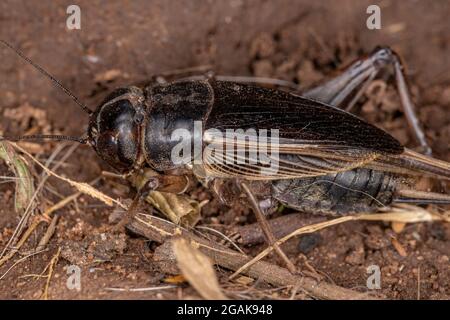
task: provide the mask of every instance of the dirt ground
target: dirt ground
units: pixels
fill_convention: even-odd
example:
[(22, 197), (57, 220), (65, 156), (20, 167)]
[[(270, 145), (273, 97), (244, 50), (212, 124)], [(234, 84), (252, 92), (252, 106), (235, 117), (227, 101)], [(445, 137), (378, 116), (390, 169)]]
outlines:
[[(388, 45), (395, 49), (404, 59), (419, 114), (436, 157), (450, 162), (450, 1), (311, 1), (301, 0), (159, 1), (76, 1), (81, 9), (81, 30), (66, 30), (66, 7), (74, 1), (27, 1), (5, 0), (0, 2), (0, 37), (18, 47), (62, 82), (89, 106), (95, 107), (114, 88), (144, 81), (161, 72), (211, 64), (217, 74), (268, 76), (296, 82), (303, 88), (330, 77), (342, 66), (379, 45)], [(379, 222), (351, 222), (320, 231), (313, 237), (291, 240), (283, 247), (300, 268), (312, 267), (327, 280), (345, 288), (366, 291), (367, 267), (374, 264), (381, 266), (382, 281), (380, 293), (391, 299), (450, 299), (450, 225), (441, 222), (409, 224), (399, 233), (395, 233), (390, 224)], [(70, 290), (66, 287), (68, 261), (64, 257), (58, 260), (48, 290), (50, 299), (173, 299), (198, 297), (197, 293), (185, 282), (175, 289), (140, 292), (111, 291), (106, 288), (137, 288), (164, 285), (169, 276), (152, 260), (156, 244), (131, 234), (113, 236), (101, 259), (87, 256), (88, 263), (82, 266), (82, 291)], [(0, 128), (3, 133), (14, 134), (36, 132), (81, 135), (87, 126), (87, 118), (66, 95), (9, 50), (1, 47), (0, 52)], [(98, 237), (110, 224), (111, 214), (114, 210), (87, 196), (82, 196), (57, 212), (59, 220), (47, 251), (29, 257), (25, 254), (36, 247), (47, 227), (40, 225), (17, 255), (0, 268), (0, 299), (39, 299), (47, 280), (40, 275), (59, 249), (70, 243), (78, 243), (82, 254), (94, 242), (101, 242)], [(393, 86), (386, 91), (387, 98), (375, 104), (365, 97), (360, 103), (357, 113), (369, 121), (387, 130), (405, 145), (414, 149), (415, 144), (406, 126)], [(230, 208), (218, 203), (209, 192), (200, 188), (191, 196), (198, 199), (211, 199), (204, 208), (201, 225), (215, 227), (227, 234), (234, 227), (255, 221), (250, 211), (238, 206)], [(92, 181), (108, 168), (88, 147), (78, 147), (57, 172), (78, 181)], [(276, 288), (254, 281), (250, 290), (244, 285), (227, 281), (228, 270), (217, 268), (219, 280), (227, 295), (237, 298), (290, 298), (293, 288)], [(14, 183), (0, 181), (0, 249), (5, 246), (20, 218), (14, 211)], [(41, 213), (54, 203), (75, 192), (66, 184), (51, 177), (39, 197), (36, 214)], [(106, 194), (124, 199), (130, 197), (127, 186), (103, 178), (96, 186)], [(366, 8), (374, 2), (381, 6), (382, 30), (368, 30)], [(46, 143), (42, 145), (30, 144), (24, 146), (44, 162), (59, 144)], [(260, 245), (242, 249), (253, 256), (265, 247)], [(12, 175), (3, 162), (0, 166), (0, 177)], [(266, 260), (279, 263), (276, 255), (269, 255)], [(299, 292), (295, 298), (310, 299), (307, 294)], [(58, 158), (68, 150), (68, 145)]]

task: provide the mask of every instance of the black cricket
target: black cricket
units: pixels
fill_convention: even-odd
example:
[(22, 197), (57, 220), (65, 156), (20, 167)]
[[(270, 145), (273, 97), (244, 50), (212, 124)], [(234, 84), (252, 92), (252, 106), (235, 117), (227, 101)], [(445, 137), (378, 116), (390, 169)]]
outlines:
[[(141, 194), (149, 190), (163, 190), (177, 193), (185, 190), (190, 176), (195, 175), (205, 184), (211, 187), (225, 203), (242, 194), (246, 195), (262, 226), (268, 241), (285, 260), (290, 270), (295, 270), (277, 246), (264, 217), (280, 203), (300, 211), (333, 215), (345, 215), (354, 213), (373, 212), (397, 202), (450, 204), (450, 195), (414, 190), (409, 187), (410, 176), (428, 176), (438, 179), (450, 180), (450, 164), (405, 148), (391, 135), (348, 112), (374, 78), (393, 70), (405, 115), (412, 130), (424, 153), (431, 154), (424, 134), (415, 115), (400, 60), (390, 48), (378, 48), (370, 55), (353, 63), (338, 76), (308, 91), (301, 93), (276, 80), (245, 77), (224, 77), (216, 76), (192, 77), (165, 83), (153, 83), (143, 87), (132, 86), (115, 90), (93, 112), (78, 101), (76, 97), (43, 69), (14, 49), (22, 57), (48, 76), (91, 115), (86, 137), (37, 136), (3, 137), (4, 140), (42, 139), (71, 140), (92, 146), (100, 157), (124, 176), (141, 175), (148, 168), (157, 173), (141, 185)], [(201, 121), (203, 129), (279, 129), (279, 170), (269, 175), (259, 175), (260, 165), (246, 162), (229, 164), (206, 161), (201, 166), (190, 163), (176, 164), (171, 161), (171, 151), (177, 142), (170, 138), (175, 129), (194, 130), (194, 121)], [(193, 135), (193, 143), (205, 144), (210, 137)], [(240, 142), (235, 140), (236, 149)]]

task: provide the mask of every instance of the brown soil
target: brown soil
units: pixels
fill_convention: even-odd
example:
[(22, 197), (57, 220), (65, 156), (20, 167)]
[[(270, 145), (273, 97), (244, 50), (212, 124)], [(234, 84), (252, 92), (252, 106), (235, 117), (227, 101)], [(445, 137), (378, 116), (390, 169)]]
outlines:
[[(67, 1), (37, 2), (5, 0), (0, 3), (0, 37), (14, 44), (66, 85), (90, 106), (96, 106), (112, 88), (140, 82), (162, 72), (202, 65), (211, 65), (218, 74), (268, 76), (294, 81), (305, 87), (332, 75), (337, 69), (378, 45), (390, 45), (401, 55), (406, 63), (413, 93), (436, 157), (450, 161), (450, 26), (448, 22), (450, 3), (442, 1), (382, 1), (382, 30), (368, 30), (365, 25), (367, 5), (378, 1), (362, 1), (240, 0), (207, 2), (199, 1), (77, 1), (82, 11), (81, 31), (67, 31), (65, 27)], [(60, 219), (47, 251), (19, 262), (20, 254), (0, 268), (0, 288), (0, 299), (35, 299), (41, 297), (46, 279), (26, 276), (41, 273), (61, 246), (64, 254), (57, 264), (49, 289), (49, 297), (60, 299), (119, 299), (171, 299), (198, 296), (187, 284), (175, 289), (141, 293), (107, 291), (107, 287), (134, 288), (162, 285), (167, 276), (152, 260), (155, 245), (132, 235), (107, 238), (106, 245), (99, 235), (110, 224), (108, 220), (113, 210), (86, 196), (58, 211)], [(382, 268), (382, 294), (392, 299), (450, 299), (450, 226), (444, 222), (410, 224), (399, 234), (394, 234), (390, 225), (378, 222), (353, 222), (322, 231), (313, 239), (295, 239), (285, 244), (285, 250), (301, 268), (305, 268), (306, 262), (329, 280), (344, 287), (365, 290), (367, 265), (376, 264)], [(13, 134), (34, 131), (81, 135), (87, 124), (87, 118), (73, 102), (39, 73), (2, 46), (1, 50), (0, 83), (1, 131)], [(378, 107), (369, 101), (360, 107), (359, 115), (387, 130), (409, 147), (415, 147), (401, 112), (395, 92), (391, 87)], [(79, 147), (58, 172), (78, 181), (91, 181), (107, 168), (89, 148)], [(204, 209), (202, 225), (220, 224), (223, 232), (255, 220), (246, 209), (225, 207), (213, 199)], [(13, 205), (13, 183), (1, 183), (0, 188), (0, 249), (5, 245), (18, 221)], [(42, 211), (60, 199), (58, 195), (69, 195), (74, 192), (65, 184), (51, 178), (36, 211)], [(68, 290), (66, 286), (66, 269), (72, 257), (82, 263), (82, 291)], [(272, 288), (263, 284), (256, 284), (254, 289), (245, 294), (249, 297), (287, 298), (292, 290)], [(129, 198), (127, 189), (110, 180), (102, 180), (97, 186), (111, 196)], [(41, 146), (29, 144), (28, 149), (38, 153), (40, 159), (45, 160), (58, 144), (46, 143)], [(227, 282), (228, 270), (219, 269), (219, 279), (229, 295), (245, 288)], [(35, 248), (45, 229), (42, 224), (24, 247), (23, 252)], [(200, 189), (193, 196), (203, 199), (212, 197), (208, 192)], [(393, 233), (406, 255), (391, 244)], [(243, 248), (250, 254), (255, 254), (264, 247)], [(0, 164), (0, 175), (10, 175), (5, 165)], [(277, 257), (271, 254), (267, 259), (277, 262)], [(92, 257), (102, 260), (93, 264)], [(309, 298), (302, 293), (297, 298)]]

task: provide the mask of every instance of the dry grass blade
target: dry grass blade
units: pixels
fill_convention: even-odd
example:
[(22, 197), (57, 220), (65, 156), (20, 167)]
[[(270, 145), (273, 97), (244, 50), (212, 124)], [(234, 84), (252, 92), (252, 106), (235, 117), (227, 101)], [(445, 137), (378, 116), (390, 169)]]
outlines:
[(43, 220), (35, 219), (28, 229), (26, 231), (22, 236), (14, 248), (5, 255), (0, 258), (0, 267), (4, 264), (15, 255), (24, 244), (31, 235), (32, 233)]
[[(286, 236), (276, 241), (277, 244), (280, 245), (287, 241), (289, 239), (295, 236), (303, 234), (312, 233), (321, 229), (348, 221), (353, 220), (357, 220), (357, 217), (353, 216), (347, 216), (327, 221), (311, 225), (300, 228)], [(273, 246), (270, 246), (264, 250), (252, 259), (245, 264), (230, 276), (229, 279), (233, 279), (237, 276), (242, 272), (251, 266), (255, 263), (263, 258), (273, 250)]]
[(48, 265), (48, 273), (46, 282), (41, 299), (48, 300), (48, 291), (50, 283), (55, 267), (58, 262), (61, 250), (61, 248), (59, 247), (56, 254), (54, 255)]
[(64, 207), (72, 201), (78, 198), (81, 194), (81, 192), (77, 192), (77, 193), (71, 195), (63, 199), (46, 210), (45, 211), (42, 215), (47, 218), (49, 218), (52, 213)]
[(227, 299), (221, 290), (212, 263), (210, 259), (193, 246), (185, 239), (180, 238), (173, 241), (173, 251), (180, 269), (184, 276), (202, 297), (209, 300), (222, 300)]
[[(83, 192), (78, 192), (76, 193), (71, 195), (63, 199), (46, 210), (42, 215), (46, 218), (50, 219), (51, 214), (56, 211), (64, 207), (71, 202), (77, 199), (82, 193)], [(94, 184), (101, 178), (97, 178), (93, 180), (88, 184)]]
[[(384, 221), (396, 221), (408, 223), (412, 223), (439, 220), (445, 220), (441, 217), (433, 214), (426, 210), (416, 206), (406, 205), (408, 206), (401, 206), (390, 208), (391, 212), (372, 214), (367, 214), (352, 216), (346, 216), (300, 228), (295, 231), (276, 241), (279, 246), (291, 238), (302, 234), (311, 233), (327, 227), (349, 221), (361, 220)], [(273, 250), (272, 245), (261, 252), (254, 258), (245, 264), (230, 276), (230, 280), (234, 278), (244, 270), (263, 258)]]
[(56, 226), (58, 221), (58, 216), (54, 216), (51, 221), (44, 235), (39, 242), (38, 247), (37, 245), (36, 251), (40, 251), (44, 249), (45, 247), (49, 242), (56, 230)]
[[(201, 252), (210, 258), (213, 263), (227, 269), (236, 270), (248, 261), (249, 257), (221, 245), (213, 241), (197, 236), (190, 231), (180, 227), (167, 220), (148, 215), (138, 214), (127, 227), (135, 233), (143, 236), (150, 240), (155, 241), (161, 244), (155, 253), (154, 260), (162, 263), (161, 268), (170, 274), (179, 274), (179, 270), (173, 250), (173, 244), (174, 236), (180, 236), (195, 242)], [(270, 263), (262, 261), (257, 261), (254, 265), (243, 272), (248, 276), (268, 283), (277, 287), (288, 286), (293, 287), (298, 286), (302, 290), (314, 297), (324, 299), (337, 299), (341, 300), (356, 299), (371, 299), (378, 298), (382, 295), (376, 295), (358, 292), (354, 290), (344, 288), (306, 276), (301, 276), (292, 274), (286, 269)], [(172, 267), (172, 263), (175, 264), (176, 269)]]
[(383, 213), (365, 214), (358, 217), (362, 220), (387, 221), (390, 222), (412, 223), (423, 222), (429, 222), (439, 220), (443, 220), (450, 223), (449, 217), (444, 216), (435, 214), (423, 208), (413, 205), (403, 204), (399, 204), (394, 207), (389, 208), (389, 212)]
[[(0, 254), (0, 258), (4, 257), (4, 255), (18, 240), (19, 235), (21, 234), (27, 224), (29, 218), (33, 212), (33, 205), (39, 193), (43, 187), (49, 176), (49, 175), (43, 173), (42, 178), (39, 183), (35, 189), (31, 198), (12, 235), (8, 241), (6, 245)], [(55, 170), (69, 157), (72, 152), (76, 149), (77, 145), (73, 145), (60, 160), (52, 169)], [(47, 165), (65, 148), (64, 144), (57, 147), (47, 161), (46, 164)], [(33, 228), (34, 225), (31, 225), (29, 230)], [(15, 146), (13, 143), (9, 143), (10, 145)], [(12, 254), (14, 255), (14, 251)]]
[[(74, 200), (81, 195), (81, 192), (78, 192), (62, 200), (46, 210), (41, 217), (37, 217), (24, 233), (18, 242), (13, 249), (6, 255), (0, 258), (0, 267), (17, 253), (40, 223), (46, 221), (42, 217), (50, 218), (50, 216), (53, 212), (62, 208), (69, 203)], [(58, 217), (54, 216), (44, 236), (40, 241), (36, 250), (37, 251), (41, 251), (48, 243), (55, 230)], [(95, 179), (92, 183), (94, 183), (99, 179)]]
[(25, 160), (16, 153), (10, 144), (2, 142), (0, 142), (0, 159), (3, 159), (11, 170), (13, 171), (15, 176), (17, 177), (16, 181), (15, 200), (15, 208), (16, 212), (23, 212), (30, 202), (33, 196), (34, 191), (34, 187), (33, 178), (27, 167)]
[(108, 196), (86, 183), (77, 182), (67, 178), (61, 176), (57, 174), (45, 166), (29, 153), (25, 150), (16, 144), (12, 143), (14, 147), (26, 155), (43, 169), (46, 173), (50, 175), (66, 182), (81, 192), (99, 200), (110, 206), (116, 204), (125, 209), (127, 207), (119, 201)]
[(43, 249), (45, 250), (33, 252), (19, 259), (12, 264), (12, 266), (7, 269), (5, 273), (4, 273), (0, 276), (0, 280), (3, 280), (8, 273), (15, 267), (22, 262), (26, 260), (32, 256), (34, 256), (43, 252), (47, 250), (48, 249)]
[(178, 286), (174, 285), (169, 285), (165, 286), (152, 287), (136, 288), (128, 288), (110, 287), (104, 289), (108, 291), (125, 292), (141, 292), (158, 291), (178, 288)]

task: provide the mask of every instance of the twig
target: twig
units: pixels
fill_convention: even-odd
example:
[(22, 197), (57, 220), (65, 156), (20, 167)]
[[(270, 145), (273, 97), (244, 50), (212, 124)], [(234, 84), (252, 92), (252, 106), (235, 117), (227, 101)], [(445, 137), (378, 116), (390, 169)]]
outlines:
[[(276, 241), (277, 244), (280, 245), (285, 242), (289, 239), (295, 236), (302, 234), (311, 233), (330, 226), (353, 220), (358, 220), (358, 217), (354, 216), (346, 216), (339, 218), (335, 219), (312, 225), (313, 226), (307, 226), (303, 227)], [(261, 252), (255, 257), (246, 263), (242, 266), (234, 273), (230, 276), (230, 280), (234, 278), (239, 274), (250, 267), (254, 264), (259, 261), (272, 251), (273, 248), (270, 246)]]
[[(42, 178), (38, 186), (33, 194), (27, 207), (25, 211), (13, 233), (8, 242), (0, 254), (0, 258), (4, 256), (6, 252), (11, 246), (15, 244), (17, 238), (21, 233), (26, 224), (31, 213), (31, 209), (35, 199), (49, 177), (50, 175), (43, 173)], [(56, 170), (73, 152), (76, 149), (77, 145), (73, 145), (60, 160), (55, 166), (53, 166), (52, 170)], [(42, 167), (51, 172), (51, 170), (46, 167), (49, 164), (43, 165), (30, 154), (20, 147), (14, 143), (11, 143), (12, 146), (21, 151), (30, 157)], [(52, 161), (56, 156), (67, 144), (60, 144), (52, 154), (47, 161)], [(10, 258), (15, 254), (14, 252)]]
[(98, 190), (90, 186), (89, 184), (75, 181), (64, 177), (55, 173), (40, 162), (28, 152), (15, 144), (12, 145), (26, 155), (45, 171), (47, 174), (57, 178), (67, 183), (81, 192), (90, 195), (90, 196), (99, 200), (110, 206), (116, 204), (126, 210), (126, 206), (119, 201), (104, 194)]
[(52, 206), (45, 211), (42, 215), (47, 218), (50, 218), (50, 216), (53, 212), (62, 208), (66, 206), (67, 204), (76, 199), (81, 195), (81, 192), (77, 192), (77, 193), (71, 195), (63, 199)]
[(420, 300), (421, 298), (421, 289), (420, 280), (421, 282), (420, 275), (420, 265), (418, 266), (417, 277), (417, 300)]
[(45, 248), (45, 246), (46, 246), (53, 235), (56, 229), (57, 222), (58, 220), (58, 216), (54, 216), (51, 221), (51, 222), (46, 231), (44, 235), (41, 239), (36, 249), (36, 251), (39, 251)]
[(61, 250), (61, 249), (59, 246), (57, 252), (52, 258), (49, 264), (47, 279), (42, 296), (41, 297), (42, 299), (47, 300), (48, 300), (48, 290), (52, 275), (55, 267), (58, 261)]
[(47, 250), (48, 249), (45, 249), (41, 251), (37, 251), (29, 254), (21, 258), (14, 262), (14, 263), (1, 277), (0, 275), (0, 280), (2, 280), (15, 266), (24, 261), (30, 257), (38, 254)]
[[(16, 246), (9, 251), (7, 255), (3, 256), (0, 260), (0, 267), (9, 260), (16, 254), (39, 224), (44, 221), (41, 217), (37, 216), (35, 221), (33, 222), (22, 236)], [(44, 212), (41, 216), (48, 217), (55, 211), (62, 208), (70, 202), (74, 200), (81, 195), (81, 192), (78, 192), (62, 200), (51, 207)], [(35, 251), (41, 251), (48, 242), (55, 231), (57, 219), (53, 218), (53, 219), (44, 236), (40, 241)], [(95, 183), (100, 178), (97, 178), (90, 183)]]
[[(172, 244), (170, 240), (175, 236), (182, 236), (196, 243), (201, 251), (211, 259), (216, 264), (231, 270), (236, 270), (245, 263), (249, 261), (249, 257), (218, 244), (202, 238), (195, 235), (191, 232), (168, 221), (148, 215), (138, 214), (128, 226), (130, 230), (149, 239), (163, 244), (158, 249), (159, 254), (163, 256), (163, 260), (171, 262), (176, 267), (176, 262), (172, 250)], [(304, 277), (292, 274), (286, 269), (267, 262), (259, 261), (243, 272), (243, 273), (251, 277), (259, 279), (276, 286), (297, 286), (301, 289), (316, 297), (324, 299), (366, 299), (374, 297), (367, 294), (340, 287), (335, 285), (323, 282), (319, 282), (309, 277)]]
[(153, 287), (135, 288), (125, 288), (109, 287), (104, 289), (110, 291), (123, 292), (141, 292), (156, 291), (169, 289), (178, 288), (178, 286), (174, 285), (168, 285), (166, 286)]
[[(230, 238), (221, 232), (215, 229), (205, 226), (197, 226), (196, 229), (201, 229), (209, 231), (218, 235), (224, 239), (231, 244), (234, 248), (240, 252), (240, 253), (245, 254), (245, 252)], [(264, 242), (264, 239), (263, 240)]]
[[(50, 239), (53, 235), (56, 229), (56, 225), (58, 220), (58, 216), (54, 216), (49, 225), (44, 235), (41, 239), (36, 249), (38, 251), (43, 249), (48, 243)], [(74, 194), (63, 199), (51, 207), (46, 210), (42, 215), (42, 216), (50, 218), (50, 215), (57, 210), (62, 208), (72, 201), (76, 200), (82, 193), (78, 192)], [(97, 178), (92, 181), (88, 184), (94, 184), (101, 178)]]
[(30, 226), (22, 236), (15, 247), (13, 248), (5, 255), (0, 259), (0, 267), (5, 263), (11, 259), (20, 249), (32, 233), (36, 228), (43, 220), (41, 219), (36, 219)]
[[(441, 218), (417, 206), (398, 206), (398, 207), (389, 208), (390, 212), (383, 213), (355, 215), (356, 216), (346, 216), (323, 222), (308, 226), (303, 227), (291, 233), (276, 241), (276, 244), (280, 245), (295, 236), (314, 232), (327, 227), (349, 221), (365, 220), (374, 221), (397, 221), (410, 222), (431, 221), (441, 219)], [(231, 279), (235, 277), (244, 270), (263, 258), (273, 250), (273, 246), (269, 246), (250, 261), (237, 270), (230, 278)]]
[[(276, 238), (278, 239), (304, 226), (322, 222), (327, 219), (325, 217), (315, 216), (306, 216), (303, 214), (294, 213), (285, 215), (269, 220), (268, 222)], [(255, 223), (238, 227), (236, 231), (240, 236), (238, 240), (239, 243), (245, 246), (249, 246), (264, 243), (265, 239), (261, 229), (258, 223)]]

